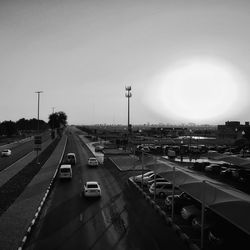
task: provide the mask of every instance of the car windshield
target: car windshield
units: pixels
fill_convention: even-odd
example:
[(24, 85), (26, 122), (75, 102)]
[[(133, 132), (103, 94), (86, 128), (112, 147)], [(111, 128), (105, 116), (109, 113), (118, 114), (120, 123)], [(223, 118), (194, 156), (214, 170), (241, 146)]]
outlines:
[(70, 169), (68, 168), (61, 168), (60, 172), (61, 171), (63, 173), (70, 172)]
[(98, 188), (98, 185), (96, 184), (89, 184), (88, 183), (87, 188)]

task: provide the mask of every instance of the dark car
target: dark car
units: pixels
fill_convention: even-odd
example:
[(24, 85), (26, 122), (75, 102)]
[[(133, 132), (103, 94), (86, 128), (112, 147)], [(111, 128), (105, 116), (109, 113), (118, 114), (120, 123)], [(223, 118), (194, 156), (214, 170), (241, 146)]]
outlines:
[(249, 249), (250, 236), (248, 235), (238, 228), (225, 220), (224, 221), (221, 217), (221, 221), (218, 222), (212, 227), (208, 230), (208, 239), (209, 249), (237, 249), (244, 250)]
[(209, 163), (211, 162), (195, 162), (192, 167), (193, 170), (200, 171), (204, 171), (205, 167), (211, 164)]
[[(174, 195), (174, 211), (179, 213), (181, 211), (182, 207), (187, 206), (192, 204), (197, 203), (197, 201), (187, 194), (183, 192), (180, 194), (178, 194)], [(170, 195), (166, 197), (165, 201), (165, 205), (168, 211), (172, 209), (172, 200), (173, 196), (171, 195)]]
[(205, 171), (211, 173), (215, 174), (219, 174), (223, 166), (220, 164), (211, 164), (205, 167)]

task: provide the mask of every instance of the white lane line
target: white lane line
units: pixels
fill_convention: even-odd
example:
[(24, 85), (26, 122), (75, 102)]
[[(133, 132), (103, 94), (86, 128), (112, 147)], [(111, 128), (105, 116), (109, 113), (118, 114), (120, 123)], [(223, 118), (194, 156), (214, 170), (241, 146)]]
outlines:
[(21, 158), (19, 159), (15, 162), (6, 168), (0, 171), (0, 173), (7, 170), (14, 165), (25, 158), (26, 157), (30, 155), (32, 152), (33, 154), (33, 151), (27, 154)]

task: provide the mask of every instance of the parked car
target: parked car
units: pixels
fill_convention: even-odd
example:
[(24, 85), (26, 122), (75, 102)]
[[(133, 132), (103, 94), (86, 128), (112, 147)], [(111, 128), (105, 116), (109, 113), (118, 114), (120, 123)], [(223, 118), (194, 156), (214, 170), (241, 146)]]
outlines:
[(98, 182), (94, 181), (87, 181), (84, 185), (82, 192), (82, 195), (86, 197), (101, 197), (101, 188)]
[(237, 170), (237, 168), (231, 167), (223, 167), (221, 171), (220, 170), (220, 175), (230, 178), (234, 177), (233, 176), (232, 174), (233, 172), (233, 171)]
[(75, 165), (76, 163), (76, 157), (75, 153), (68, 153), (67, 156), (67, 163), (72, 164), (70, 165)]
[(71, 179), (72, 177), (72, 169), (70, 164), (62, 164), (59, 169), (59, 178), (62, 179)]
[(205, 167), (205, 171), (208, 172), (216, 174), (218, 173), (219, 174), (221, 170), (222, 166), (223, 165), (217, 164), (211, 164), (206, 166)]
[(166, 179), (162, 177), (159, 177), (155, 178), (147, 182), (147, 186), (149, 187), (154, 183), (163, 182), (168, 183), (170, 182), (166, 180)]
[(99, 145), (98, 144), (95, 148), (95, 152), (103, 152), (101, 151), (105, 148), (103, 146)]
[[(140, 183), (142, 182), (142, 174), (140, 175), (134, 176), (133, 179), (135, 182)], [(149, 171), (143, 174), (143, 178), (147, 178), (146, 177), (151, 175), (154, 174), (154, 171)]]
[(222, 219), (208, 230), (208, 241), (209, 249), (235, 249), (248, 250), (249, 248), (250, 236), (229, 222), (220, 218)]
[(151, 195), (152, 195), (156, 194), (157, 196), (164, 197), (172, 193), (172, 183), (168, 182), (157, 182), (155, 185), (154, 183), (150, 186), (149, 191)]
[[(189, 195), (184, 192), (182, 192), (182, 193), (174, 195), (174, 211), (179, 212), (181, 211), (182, 207), (190, 205), (198, 202)], [(173, 196), (172, 195), (168, 195), (165, 200), (165, 205), (168, 211), (172, 209), (172, 200)]]
[(145, 177), (143, 177), (143, 181), (144, 185), (147, 185), (149, 181), (154, 180), (154, 178), (163, 178), (158, 174), (152, 173), (152, 174)]
[[(218, 215), (214, 214), (216, 213), (211, 212), (211, 210), (205, 209), (204, 216), (204, 220), (203, 231), (204, 229), (205, 233), (208, 233), (208, 230), (217, 224), (219, 220), (218, 219)], [(202, 226), (201, 219), (201, 212), (200, 210), (200, 214), (197, 215), (193, 218), (191, 223), (193, 228), (200, 231)]]
[(209, 163), (211, 162), (194, 162), (192, 168), (193, 170), (200, 171), (204, 171), (205, 167), (211, 164)]
[(2, 157), (6, 157), (11, 156), (11, 152), (12, 153), (10, 149), (4, 149), (1, 153), (1, 154)]
[(186, 206), (181, 209), (181, 215), (183, 219), (191, 222), (194, 217), (199, 216), (200, 216), (201, 211), (199, 210), (201, 209), (197, 207), (199, 206), (193, 205), (188, 205), (190, 206)]
[(88, 166), (98, 166), (99, 164), (98, 160), (96, 160), (98, 159), (94, 157), (90, 157), (88, 160)]

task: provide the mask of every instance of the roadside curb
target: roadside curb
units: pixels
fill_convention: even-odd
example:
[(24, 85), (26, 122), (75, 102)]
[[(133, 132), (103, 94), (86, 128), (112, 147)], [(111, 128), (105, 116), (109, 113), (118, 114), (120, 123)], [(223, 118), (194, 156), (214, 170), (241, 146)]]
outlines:
[[(43, 207), (49, 194), (50, 193), (52, 188), (54, 184), (54, 181), (56, 177), (58, 170), (59, 167), (63, 157), (65, 150), (68, 138), (66, 138), (65, 144), (63, 150), (63, 152), (61, 156), (55, 172), (45, 193), (41, 201), (36, 213), (35, 214), (24, 236), (19, 247), (18, 246), (18, 250), (20, 250), (24, 249), (25, 244), (32, 231), (32, 230), (40, 215)], [(46, 160), (45, 164), (47, 162)]]
[(197, 245), (192, 242), (188, 235), (184, 233), (180, 227), (172, 221), (172, 218), (167, 215), (165, 211), (163, 211), (159, 205), (153, 200), (152, 200), (150, 196), (146, 194), (143, 190), (138, 184), (134, 182), (132, 178), (128, 178), (129, 182), (133, 184), (136, 188), (144, 197), (149, 203), (164, 220), (167, 226), (171, 227), (173, 230), (182, 241), (188, 246), (190, 250), (200, 250), (200, 249)]

